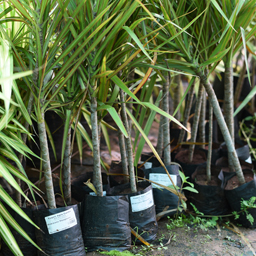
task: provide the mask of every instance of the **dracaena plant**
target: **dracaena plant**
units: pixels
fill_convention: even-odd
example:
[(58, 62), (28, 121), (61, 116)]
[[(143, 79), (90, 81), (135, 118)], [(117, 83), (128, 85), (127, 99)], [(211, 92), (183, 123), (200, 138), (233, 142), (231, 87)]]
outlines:
[[(48, 109), (56, 109), (60, 108), (64, 105), (71, 105), (66, 102), (62, 104), (54, 104), (56, 97), (67, 84), (88, 55), (93, 51), (92, 47), (83, 52), (83, 49), (88, 41), (83, 38), (89, 39), (93, 33), (90, 29), (93, 24), (89, 24), (76, 34), (76, 38), (69, 44), (67, 44), (70, 31), (74, 32), (72, 24), (78, 14), (84, 7), (86, 1), (80, 1), (73, 11), (70, 17), (66, 17), (66, 8), (71, 5), (73, 1), (36, 1), (32, 3), (29, 1), (22, 1), (22, 3), (15, 1), (9, 1), (10, 5), (15, 9), (20, 22), (24, 22), (28, 28), (28, 32), (33, 40), (30, 43), (30, 49), (23, 49), (26, 53), (26, 57), (33, 60), (32, 67), (34, 71), (33, 75), (23, 81), (32, 93), (33, 101), (33, 111), (37, 120), (42, 160), (42, 166), (44, 174), (48, 204), (51, 209), (56, 207), (54, 195), (49, 154), (44, 115)], [(27, 70), (27, 62), (16, 48), (16, 60), (22, 69)], [(68, 117), (71, 112), (67, 111)], [(96, 22), (93, 19), (91, 23)], [(79, 88), (81, 92), (84, 89)], [(69, 57), (66, 62), (67, 55)], [(70, 56), (70, 51), (73, 54)]]
[[(33, 189), (37, 189), (28, 179), (25, 171), (17, 154), (23, 155), (29, 157), (30, 154), (35, 156), (33, 152), (25, 145), (23, 139), (24, 135), (31, 136), (22, 124), (22, 117), (30, 124), (31, 120), (21, 97), (19, 89), (14, 79), (20, 78), (27, 75), (31, 75), (32, 71), (13, 74), (14, 65), (13, 64), (13, 54), (10, 42), (7, 39), (1, 32), (0, 35), (0, 80), (1, 88), (0, 97), (2, 101), (0, 108), (0, 176), (13, 188), (29, 202), (31, 202), (23, 192), (20, 186), (15, 179), (21, 180), (26, 183), (27, 183), (33, 195)], [(31, 239), (22, 229), (13, 218), (6, 208), (6, 204), (27, 221), (34, 225), (35, 225), (20, 208), (6, 191), (2, 185), (0, 187), (0, 196), (1, 200), (0, 207), (0, 220), (1, 224), (0, 235), (3, 240), (14, 254), (15, 255), (23, 255), (8, 226), (10, 226), (39, 249)]]
[[(178, 62), (179, 68), (175, 61), (169, 60), (168, 63), (170, 68), (178, 68), (182, 70), (198, 76), (202, 84), (205, 88), (211, 105), (226, 143), (235, 170), (241, 184), (244, 184), (244, 179), (239, 161), (237, 157), (233, 143), (215, 94), (209, 81), (206, 70), (209, 69), (209, 74), (213, 71), (222, 58), (229, 52), (231, 42), (236, 44), (235, 50), (240, 48), (244, 42), (239, 38), (233, 39), (233, 29), (240, 30), (232, 25), (234, 18), (238, 27), (248, 25), (245, 16), (247, 12), (251, 18), (254, 16), (256, 7), (253, 1), (235, 1), (231, 2), (210, 0), (203, 3), (199, 1), (174, 2), (170, 1), (158, 1), (159, 5), (155, 5), (155, 9), (161, 17), (160, 23), (166, 26), (161, 32), (159, 38), (163, 42), (159, 45), (165, 49), (170, 49), (179, 50), (178, 55), (183, 59)], [(244, 36), (244, 40), (248, 40), (255, 31), (255, 27), (251, 31)], [(232, 9), (231, 16), (227, 16), (226, 8)], [(220, 24), (220, 20), (225, 24), (224, 31)]]
[[(75, 41), (83, 31), (93, 32), (87, 37), (83, 38), (81, 54), (85, 52), (85, 58), (78, 70), (78, 74), (81, 78), (80, 82), (86, 85), (84, 104), (81, 110), (86, 112), (90, 117), (90, 123), (92, 134), (92, 138), (85, 137), (93, 151), (94, 163), (93, 182), (95, 189), (97, 195), (102, 196), (101, 167), (99, 145), (99, 137), (100, 127), (99, 122), (101, 122), (106, 113), (110, 113), (114, 120), (127, 138), (127, 132), (113, 105), (116, 101), (120, 87), (136, 99), (126, 86), (118, 77), (117, 75), (120, 70), (125, 70), (131, 61), (137, 54), (128, 59), (127, 56), (133, 49), (130, 45), (126, 44), (130, 39), (130, 35), (123, 28), (126, 23), (131, 24), (132, 15), (135, 15), (135, 11), (139, 7), (139, 3), (135, 2), (125, 1), (121, 2), (117, 1), (103, 1), (100, 3), (97, 1), (87, 1), (77, 16), (76, 20), (70, 30), (70, 35)], [(79, 1), (72, 1), (69, 5), (67, 14), (72, 13), (74, 9), (78, 5)]]

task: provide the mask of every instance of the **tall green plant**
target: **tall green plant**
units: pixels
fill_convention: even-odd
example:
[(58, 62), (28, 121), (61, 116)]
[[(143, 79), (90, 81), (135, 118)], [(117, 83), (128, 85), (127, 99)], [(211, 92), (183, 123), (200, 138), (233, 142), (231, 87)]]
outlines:
[[(17, 156), (17, 152), (27, 157), (31, 154), (35, 156), (33, 152), (24, 144), (22, 137), (24, 134), (31, 136), (21, 123), (20, 120), (21, 116), (26, 118), (30, 123), (31, 121), (24, 105), (18, 88), (15, 79), (28, 75), (31, 75), (31, 71), (18, 74), (13, 74), (12, 52), (8, 41), (1, 36), (0, 73), (0, 82), (2, 89), (0, 96), (4, 103), (5, 107), (1, 106), (0, 109), (0, 160), (0, 176), (11, 186), (29, 202), (31, 202), (24, 193), (14, 177), (27, 183), (33, 195), (32, 189), (37, 189), (28, 179), (21, 162)], [(1, 224), (0, 235), (3, 240), (14, 254), (15, 255), (23, 255), (9, 228), (9, 225), (21, 235), (40, 250), (37, 246), (12, 217), (6, 208), (6, 204), (26, 220), (38, 228), (18, 206), (4, 188), (0, 185), (0, 197), (2, 202), (0, 204), (0, 220)]]
[[(179, 62), (179, 69), (185, 71), (195, 74), (199, 77), (206, 90), (211, 104), (226, 143), (229, 152), (232, 156), (231, 160), (239, 178), (241, 185), (245, 182), (230, 134), (227, 131), (227, 127), (215, 94), (207, 77), (204, 73), (204, 69), (208, 67), (211, 73), (219, 62), (230, 50), (229, 43), (232, 39), (232, 35), (234, 28), (237, 32), (240, 26), (246, 27), (250, 22), (246, 17), (253, 17), (255, 14), (255, 4), (251, 1), (236, 1), (235, 6), (236, 22), (234, 27), (231, 20), (229, 20), (225, 14), (225, 10), (226, 6), (231, 6), (232, 2), (220, 1), (212, 1), (207, 2), (195, 1), (177, 2), (163, 1), (159, 2), (160, 9), (158, 13), (163, 13), (165, 22), (167, 22), (166, 29), (161, 33), (162, 49), (172, 49), (179, 50), (178, 55), (182, 56), (183, 61)], [(241, 38), (237, 37), (235, 43), (235, 52), (242, 44)], [(251, 30), (244, 38), (247, 40), (252, 36)], [(224, 30), (219, 20), (225, 23)], [(169, 68), (175, 68), (175, 64), (170, 64)], [(169, 43), (172, 39), (173, 41)]]

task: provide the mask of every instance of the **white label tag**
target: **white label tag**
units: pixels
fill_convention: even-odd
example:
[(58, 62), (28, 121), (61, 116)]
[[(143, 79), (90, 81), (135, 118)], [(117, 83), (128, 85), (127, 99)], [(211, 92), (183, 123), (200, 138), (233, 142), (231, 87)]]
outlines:
[(135, 196), (130, 197), (131, 204), (132, 208), (132, 212), (137, 212), (145, 210), (149, 208), (154, 205), (152, 190), (149, 190), (149, 191), (143, 194)]
[(49, 234), (52, 234), (65, 230), (74, 226), (77, 225), (77, 220), (73, 208), (70, 208), (70, 209), (63, 212), (59, 213), (46, 217), (45, 218), (45, 219)]
[(249, 157), (246, 161), (245, 159), (245, 162), (252, 164), (252, 160), (250, 155)]
[[(165, 186), (168, 186), (173, 185), (167, 174), (154, 173), (150, 173), (149, 176), (149, 180), (151, 180)], [(172, 179), (175, 186), (177, 185), (177, 176), (175, 175), (170, 175)], [(157, 188), (164, 189), (164, 188), (156, 184), (152, 183), (152, 187), (155, 188)]]
[[(89, 194), (93, 196), (96, 196), (95, 192), (90, 192)], [(103, 196), (106, 196), (106, 191), (103, 191)]]
[(152, 162), (146, 162), (144, 165), (145, 170), (146, 169), (148, 169), (152, 168)]

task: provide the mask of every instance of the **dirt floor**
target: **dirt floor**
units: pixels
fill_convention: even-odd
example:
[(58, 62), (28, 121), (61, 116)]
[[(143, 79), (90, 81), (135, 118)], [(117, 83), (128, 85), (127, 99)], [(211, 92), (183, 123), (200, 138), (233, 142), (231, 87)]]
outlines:
[(170, 256), (174, 255), (177, 256), (224, 256), (228, 255), (235, 256), (252, 256), (256, 255), (256, 229), (248, 229), (240, 227), (230, 228), (219, 226), (205, 230), (204, 230), (199, 227), (193, 227), (188, 224), (182, 227), (175, 227), (174, 229), (170, 229), (172, 225), (169, 219), (166, 218), (158, 221), (159, 227), (157, 238), (150, 246), (142, 246), (132, 245), (130, 253), (126, 252), (116, 253), (112, 251), (110, 255), (105, 252), (88, 252), (86, 256), (98, 256), (106, 255), (119, 256), (124, 255), (130, 256), (134, 255), (138, 256), (147, 255), (151, 256), (155, 255)]
[[(162, 218), (158, 223), (159, 226), (157, 238), (150, 246), (140, 245), (140, 246), (132, 244), (130, 251), (116, 253), (112, 251), (109, 255), (107, 252), (87, 252), (87, 256), (98, 256), (102, 255), (123, 256), (129, 256), (156, 255), (169, 256), (173, 255), (178, 256), (209, 256), (213, 255), (218, 256), (226, 255), (239, 256), (256, 256), (256, 229), (248, 229), (241, 227), (233, 227), (231, 224), (229, 228), (220, 223), (212, 228), (205, 229), (204, 225), (200, 226), (195, 226), (190, 223), (180, 219), (173, 221), (167, 218)], [(101, 156), (104, 162), (108, 163), (110, 165), (112, 160), (119, 161), (121, 157), (119, 152), (118, 139), (117, 133), (109, 131), (112, 153), (110, 157), (106, 144), (101, 139)], [(84, 151), (85, 156), (81, 166), (78, 154), (72, 158), (72, 174), (73, 178), (80, 175), (84, 172), (85, 167), (87, 171), (93, 170), (91, 152), (88, 147)], [(156, 122), (152, 127), (151, 131), (148, 137), (154, 146), (155, 144), (156, 146), (158, 129), (158, 125)], [(145, 144), (144, 152), (150, 152), (150, 148)], [(39, 183), (39, 188), (43, 189), (44, 185)], [(58, 179), (56, 179), (56, 184), (58, 184)]]
[[(141, 245), (139, 246), (133, 244), (129, 252), (112, 252), (108, 255), (105, 251), (99, 252), (88, 252), (86, 256), (98, 256), (102, 255), (123, 256), (130, 256), (134, 255), (139, 256), (143, 255), (182, 256), (227, 256), (251, 256), (256, 255), (256, 229), (247, 229), (242, 227), (234, 226), (229, 223), (230, 228), (224, 224), (219, 223), (212, 228), (205, 228), (204, 225), (198, 226), (193, 225), (190, 223), (185, 223), (186, 221), (164, 218), (158, 221), (159, 228), (157, 238), (150, 246)], [(120, 157), (117, 138), (114, 133), (110, 135), (112, 150), (112, 160), (120, 160)], [(155, 144), (156, 146), (158, 129), (158, 124), (155, 123), (152, 128), (148, 137), (154, 146)], [(102, 156), (106, 161), (110, 160), (106, 148), (103, 144), (101, 147), (102, 152)], [(145, 152), (149, 152), (150, 148), (145, 144)]]

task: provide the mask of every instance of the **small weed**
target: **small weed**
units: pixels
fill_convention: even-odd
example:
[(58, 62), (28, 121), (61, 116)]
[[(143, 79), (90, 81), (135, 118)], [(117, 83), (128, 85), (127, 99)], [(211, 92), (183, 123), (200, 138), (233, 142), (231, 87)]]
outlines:
[(171, 230), (178, 227), (179, 228), (186, 226), (188, 225), (186, 224), (190, 223), (190, 221), (183, 213), (182, 215), (177, 217), (176, 219), (171, 219), (168, 215), (167, 219), (168, 218), (170, 222), (167, 225), (167, 229)]
[(101, 254), (115, 256), (135, 256), (134, 254), (129, 251), (126, 250), (122, 252), (116, 250), (112, 250), (108, 252), (103, 251), (105, 252), (100, 252)]
[(165, 240), (165, 235), (163, 233), (159, 239), (158, 239), (160, 243), (161, 243), (164, 238)]
[(146, 246), (142, 245), (140, 250), (134, 253), (136, 254), (133, 255), (138, 256), (150, 255), (149, 253), (154, 250), (154, 249), (153, 245)]

